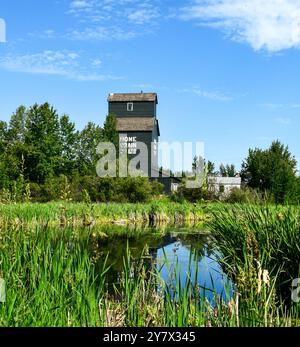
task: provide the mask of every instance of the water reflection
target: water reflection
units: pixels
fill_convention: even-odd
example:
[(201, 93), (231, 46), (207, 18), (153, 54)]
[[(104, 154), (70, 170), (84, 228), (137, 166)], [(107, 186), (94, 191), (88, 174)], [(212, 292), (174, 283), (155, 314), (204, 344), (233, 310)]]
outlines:
[(113, 236), (98, 239), (96, 246), (100, 255), (96, 265), (101, 269), (105, 258), (110, 269), (108, 273), (107, 282), (108, 289), (113, 289), (113, 286), (118, 284), (120, 280), (124, 265), (124, 257), (126, 257), (127, 245), (133, 260), (137, 264), (142, 260), (145, 266), (150, 270), (153, 266), (160, 271), (162, 279), (169, 285), (174, 284), (175, 277), (180, 278), (182, 288), (189, 278), (193, 285), (198, 285), (200, 291), (209, 301), (213, 301), (214, 292), (218, 294), (225, 300), (230, 296), (232, 290), (230, 281), (225, 274), (217, 260), (215, 242), (209, 235), (196, 232), (196, 230), (178, 229), (173, 228), (162, 233), (154, 232), (150, 230), (135, 234), (118, 233)]

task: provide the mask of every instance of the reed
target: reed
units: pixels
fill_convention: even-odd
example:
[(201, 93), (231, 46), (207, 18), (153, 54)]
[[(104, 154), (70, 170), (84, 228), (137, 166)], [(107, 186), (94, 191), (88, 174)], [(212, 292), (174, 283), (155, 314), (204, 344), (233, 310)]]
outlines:
[[(249, 204), (233, 205), (220, 204), (211, 211), (213, 217), (209, 222), (209, 227), (216, 239), (218, 248), (222, 256), (220, 260), (225, 270), (235, 282), (237, 290), (240, 294), (240, 304), (248, 306), (252, 306), (254, 310), (261, 312), (260, 321), (266, 321), (268, 317), (273, 317), (277, 316), (276, 310), (283, 316), (288, 312), (298, 311), (297, 304), (291, 300), (292, 280), (299, 277), (300, 255), (300, 208), (296, 206), (254, 205)], [(264, 306), (264, 312), (259, 308)]]

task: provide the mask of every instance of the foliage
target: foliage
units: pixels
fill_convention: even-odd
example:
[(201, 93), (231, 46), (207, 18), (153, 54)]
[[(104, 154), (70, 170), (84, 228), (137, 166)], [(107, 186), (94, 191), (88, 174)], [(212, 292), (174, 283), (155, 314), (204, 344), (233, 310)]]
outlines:
[[(199, 157), (200, 158), (195, 157), (193, 163), (193, 177), (184, 177), (179, 187), (178, 195), (191, 202), (196, 202), (207, 199), (209, 195), (207, 179), (208, 175), (208, 170), (209, 166), (205, 162), (203, 158)], [(193, 183), (193, 180), (196, 185), (195, 187), (190, 187), (188, 183)]]
[(219, 252), (224, 256), (223, 261), (224, 267), (236, 284), (238, 291), (242, 294), (241, 299), (248, 305), (252, 302), (257, 302), (257, 295), (261, 289), (262, 273), (268, 274), (270, 286), (274, 285), (273, 297), (268, 298), (277, 304), (278, 300), (285, 300), (286, 304), (290, 304), (290, 292), (293, 279), (299, 278), (300, 262), (300, 251), (299, 247), (300, 237), (299, 228), (300, 210), (298, 206), (278, 206), (267, 204), (260, 206), (251, 204), (235, 205), (220, 204), (211, 211), (213, 218), (209, 220), (208, 225), (217, 239)]
[(209, 161), (208, 160), (207, 165), (208, 175), (214, 175), (215, 173), (215, 164), (213, 162)]
[(113, 143), (116, 149), (117, 154), (118, 153), (119, 145), (119, 136), (117, 130), (117, 123), (115, 115), (111, 114), (109, 114), (106, 118), (103, 129), (103, 140), (109, 142)]
[(287, 146), (286, 147), (278, 141), (272, 143), (270, 148), (266, 150), (257, 149), (250, 149), (247, 159), (243, 162), (241, 175), (243, 180), (249, 187), (257, 189), (261, 191), (267, 191), (274, 196), (276, 203), (283, 203), (287, 201), (287, 197), (291, 195), (296, 183), (296, 161), (289, 151)]
[(222, 200), (223, 202), (234, 203), (250, 203), (255, 204), (270, 203), (274, 202), (272, 196), (266, 192), (261, 192), (257, 190), (245, 186), (240, 189), (238, 188), (234, 188), (227, 194), (226, 194)]
[(236, 175), (236, 170), (234, 165), (233, 164), (229, 165), (228, 163), (225, 167), (223, 164), (221, 164), (219, 169), (220, 171), (220, 175), (223, 177), (235, 177)]
[(99, 159), (96, 149), (100, 142), (107, 141), (114, 143), (118, 149), (119, 138), (116, 128), (116, 119), (114, 115), (107, 115), (103, 129), (90, 121), (80, 132), (75, 129), (75, 124), (71, 122), (68, 115), (58, 116), (57, 111), (47, 103), (40, 105), (35, 104), (28, 109), (21, 105), (12, 116), (9, 124), (0, 121), (0, 171), (0, 195), (1, 201), (12, 202), (32, 201), (43, 202), (54, 200), (82, 201), (84, 197), (84, 192), (89, 194), (91, 201), (98, 202), (106, 201), (143, 202), (149, 201), (151, 197), (162, 193), (162, 186), (156, 182), (150, 182), (142, 178), (99, 178), (96, 174), (96, 164)]

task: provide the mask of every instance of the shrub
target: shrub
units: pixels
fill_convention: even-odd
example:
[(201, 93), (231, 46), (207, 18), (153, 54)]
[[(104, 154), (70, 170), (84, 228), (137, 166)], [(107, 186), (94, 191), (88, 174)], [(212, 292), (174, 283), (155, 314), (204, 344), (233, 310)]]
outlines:
[(254, 189), (248, 188), (249, 187), (244, 187), (241, 189), (237, 188), (233, 188), (227, 195), (226, 194), (223, 200), (224, 202), (233, 203), (251, 203), (258, 204), (262, 203), (273, 202), (272, 196), (266, 192), (262, 193)]

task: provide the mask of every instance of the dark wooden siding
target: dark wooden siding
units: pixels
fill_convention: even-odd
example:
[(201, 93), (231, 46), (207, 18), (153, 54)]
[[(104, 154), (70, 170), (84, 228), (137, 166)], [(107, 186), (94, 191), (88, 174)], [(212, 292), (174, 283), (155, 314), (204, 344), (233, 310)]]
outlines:
[(154, 102), (133, 102), (133, 111), (127, 111), (127, 102), (110, 102), (109, 105), (109, 113), (114, 114), (118, 117), (135, 116), (147, 116), (151, 117), (156, 116), (156, 103)]
[[(121, 132), (120, 131), (119, 136), (136, 137), (137, 142), (142, 142), (147, 146), (148, 150), (148, 156), (147, 160), (148, 164), (148, 177), (152, 176), (151, 175), (151, 148), (152, 136), (152, 132)], [(137, 156), (135, 155), (128, 154), (128, 160), (134, 159), (133, 158)]]

